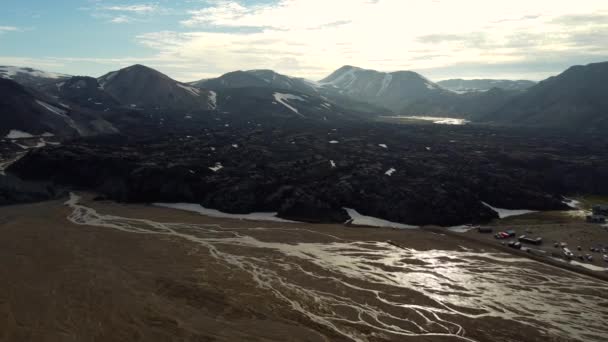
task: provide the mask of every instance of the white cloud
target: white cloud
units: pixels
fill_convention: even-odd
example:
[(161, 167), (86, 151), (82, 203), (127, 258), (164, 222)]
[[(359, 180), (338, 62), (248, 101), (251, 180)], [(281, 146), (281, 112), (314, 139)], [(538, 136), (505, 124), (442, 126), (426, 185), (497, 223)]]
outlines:
[(111, 23), (128, 23), (132, 21), (133, 19), (127, 16), (121, 15), (116, 17), (115, 17), (110, 20)]
[(142, 4), (120, 5), (102, 5), (100, 0), (97, 5), (89, 7), (81, 7), (80, 10), (89, 11), (94, 18), (102, 19), (109, 23), (120, 24), (147, 21), (153, 16), (165, 13), (166, 9), (156, 4)]
[(100, 8), (108, 11), (127, 12), (142, 13), (146, 13), (153, 12), (158, 10), (158, 6), (154, 5), (146, 4), (139, 4), (135, 5), (126, 5), (104, 6)]
[[(435, 80), (450, 77), (488, 77), (540, 79), (558, 73), (568, 66), (608, 59), (608, 1), (604, 0), (514, 0), (504, 1), (468, 0), (281, 0), (273, 4), (249, 5), (237, 0), (196, 0), (189, 4), (207, 3), (199, 9), (190, 10), (187, 18), (176, 24), (175, 31), (150, 32), (136, 36), (137, 42), (155, 51), (152, 56), (145, 58), (45, 58), (42, 62), (62, 63), (64, 72), (71, 72), (66, 68), (94, 65), (94, 70), (107, 71), (137, 63), (150, 65), (182, 81), (187, 81), (216, 76), (229, 71), (265, 68), (296, 76), (319, 79), (345, 64), (388, 71), (414, 69)], [(93, 10), (97, 16), (113, 23), (136, 22), (169, 10), (156, 4), (122, 5), (103, 5), (99, 3)]]
[[(271, 68), (280, 72), (318, 79), (344, 64), (350, 64), (383, 70), (396, 70), (409, 69), (431, 71), (464, 64), (495, 65), (524, 64), (539, 58), (562, 58), (566, 56), (607, 57), (608, 51), (602, 32), (608, 32), (608, 0), (580, 0), (576, 2), (556, 0), (520, 0), (500, 1), (474, 0), (408, 0), (282, 0), (274, 4), (247, 6), (238, 1), (216, 0), (209, 6), (190, 12), (190, 17), (180, 23), (190, 32), (155, 32), (138, 36), (139, 42), (158, 51), (163, 58), (192, 62), (203, 60), (214, 70), (225, 72), (236, 69)], [(585, 21), (585, 16), (594, 16), (601, 20)], [(559, 20), (572, 16), (574, 20)]]
[(20, 29), (16, 27), (12, 26), (0, 26), (0, 34), (7, 32), (11, 32), (20, 31)]

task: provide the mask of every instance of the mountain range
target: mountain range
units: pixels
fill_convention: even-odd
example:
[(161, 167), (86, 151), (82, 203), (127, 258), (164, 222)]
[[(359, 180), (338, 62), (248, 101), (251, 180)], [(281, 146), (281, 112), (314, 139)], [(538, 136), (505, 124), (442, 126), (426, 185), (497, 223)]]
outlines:
[(108, 73), (98, 78), (51, 73), (29, 68), (0, 66), (0, 77), (3, 95), (1, 105), (3, 115), (0, 130), (5, 135), (13, 129), (31, 133), (48, 133), (60, 135), (92, 135), (116, 132), (129, 127), (187, 126), (189, 122), (207, 123), (222, 120), (218, 114), (242, 121), (307, 120), (321, 121), (366, 120), (388, 115), (425, 115), (463, 117), (475, 123), (510, 126), (546, 127), (584, 132), (601, 130), (608, 127), (606, 116), (608, 106), (603, 85), (608, 77), (608, 62), (572, 67), (561, 74), (536, 84), (528, 81), (482, 80), (451, 80), (435, 83), (413, 71), (382, 72), (350, 66), (343, 66), (318, 82), (280, 74), (271, 70), (233, 71), (216, 78), (184, 83), (143, 65), (135, 65)]
[(515, 80), (487, 79), (473, 79), (469, 80), (459, 79), (450, 79), (437, 82), (438, 85), (445, 89), (458, 93), (481, 92), (488, 91), (495, 88), (506, 90), (525, 90), (535, 85), (535, 82), (526, 80)]
[[(73, 188), (86, 189), (115, 200), (145, 202), (190, 202), (230, 213), (277, 212), (285, 219), (318, 222), (343, 222), (349, 218), (344, 208), (351, 208), (363, 214), (405, 224), (446, 226), (486, 221), (498, 215), (483, 203), (499, 208), (542, 210), (567, 209), (562, 197), (580, 193), (607, 195), (606, 164), (597, 162), (606, 159), (605, 139), (589, 139), (589, 132), (606, 129), (605, 81), (608, 62), (576, 67), (524, 90), (492, 89), (461, 94), (444, 88), (412, 71), (385, 73), (346, 65), (318, 83), (265, 70), (240, 71), (192, 83), (179, 82), (151, 68), (136, 65), (108, 73), (98, 78), (50, 74), (30, 69), (7, 68), (0, 81), (0, 152), (2, 172), (33, 183), (50, 184), (52, 192), (43, 184), (24, 199)], [(472, 120), (472, 124), (459, 127), (436, 125), (401, 125), (385, 122), (381, 116), (409, 113), (423, 115), (447, 113)], [(550, 129), (572, 130), (584, 136), (568, 138), (544, 133)], [(532, 129), (511, 129), (518, 124)], [(13, 186), (0, 191), (12, 193)]]

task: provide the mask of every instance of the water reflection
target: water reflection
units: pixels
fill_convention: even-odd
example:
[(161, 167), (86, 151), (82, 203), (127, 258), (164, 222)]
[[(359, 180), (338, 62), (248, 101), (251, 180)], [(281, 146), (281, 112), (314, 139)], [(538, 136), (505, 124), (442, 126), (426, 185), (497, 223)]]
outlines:
[[(302, 243), (292, 244), (257, 240), (245, 229), (202, 224), (166, 223), (101, 214), (90, 208), (79, 204), (79, 197), (73, 194), (66, 204), (73, 209), (68, 218), (72, 223), (102, 227), (140, 234), (158, 234), (176, 236), (204, 246), (217, 261), (248, 273), (259, 288), (266, 290), (312, 321), (322, 325), (354, 341), (368, 340), (360, 331), (372, 331), (390, 336), (440, 336), (466, 341), (473, 341), (459, 322), (493, 317), (517, 322), (563, 339), (587, 341), (604, 341), (608, 330), (604, 323), (608, 321), (608, 311), (601, 304), (606, 302), (607, 286), (591, 279), (525, 259), (501, 253), (484, 253), (463, 249), (459, 251), (430, 250), (426, 251), (398, 247), (387, 242), (367, 241), (346, 242), (335, 236), (332, 243)], [(272, 230), (278, 234), (299, 228), (290, 227)], [(311, 230), (301, 229), (302, 234), (324, 234)]]

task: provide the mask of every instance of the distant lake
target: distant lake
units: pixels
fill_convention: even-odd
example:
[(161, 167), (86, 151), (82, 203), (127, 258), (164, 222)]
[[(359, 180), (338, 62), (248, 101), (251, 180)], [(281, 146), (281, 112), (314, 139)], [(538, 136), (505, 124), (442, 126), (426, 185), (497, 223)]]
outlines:
[(425, 116), (384, 116), (383, 118), (391, 119), (414, 120), (425, 121), (429, 121), (435, 124), (454, 125), (463, 125), (469, 123), (470, 121), (460, 118), (441, 117)]

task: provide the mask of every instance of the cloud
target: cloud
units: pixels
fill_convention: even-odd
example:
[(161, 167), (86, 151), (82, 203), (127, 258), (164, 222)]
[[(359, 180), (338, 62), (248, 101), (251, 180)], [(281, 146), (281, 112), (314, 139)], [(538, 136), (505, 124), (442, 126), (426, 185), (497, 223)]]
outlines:
[[(511, 0), (507, 2), (480, 0), (462, 0), (458, 1), (398, 0), (282, 0), (272, 3), (248, 5), (244, 2), (233, 0), (214, 0), (188, 12), (189, 17), (180, 22), (185, 32), (152, 32), (137, 36), (137, 41), (144, 46), (155, 49), (160, 57), (177, 61), (205, 61), (207, 69), (195, 73), (254, 68), (270, 68), (284, 73), (319, 79), (344, 64), (349, 64), (388, 71), (410, 69), (456, 73), (459, 65), (507, 65), (524, 64), (537, 60), (556, 65), (553, 60), (566, 58), (588, 60), (608, 55), (608, 45), (600, 41), (605, 38), (608, 10), (608, 3), (604, 0), (580, 0), (575, 3), (550, 0)], [(537, 70), (530, 70), (531, 77), (538, 78)]]
[(144, 13), (148, 13), (157, 11), (160, 8), (156, 5), (144, 4), (139, 4), (137, 5), (125, 5), (105, 6), (101, 7), (101, 9), (109, 11), (125, 12)]
[(121, 24), (145, 21), (154, 15), (166, 13), (166, 9), (156, 4), (150, 4), (146, 3), (126, 5), (103, 5), (99, 0), (96, 5), (89, 7), (83, 7), (79, 9), (90, 12), (94, 18), (102, 19), (110, 23)]
[(128, 23), (133, 21), (133, 18), (127, 16), (121, 15), (116, 17), (115, 17), (110, 20), (111, 23)]
[(13, 32), (22, 31), (18, 28), (13, 26), (0, 26), (0, 34), (2, 34), (8, 32)]
[(321, 79), (340, 66), (347, 64), (387, 71), (408, 70), (420, 71), (434, 79), (453, 77), (492, 77), (492, 73), (504, 78), (512, 77), (538, 79), (560, 72), (570, 64), (580, 64), (608, 58), (608, 0), (579, 0), (575, 2), (556, 0), (519, 0), (499, 1), (477, 0), (265, 0), (261, 3), (241, 0), (194, 0), (187, 2), (187, 7), (163, 8), (169, 1), (123, 5), (116, 5), (98, 1), (89, 9), (96, 17), (117, 24), (138, 22), (159, 14), (174, 14), (166, 18), (179, 18), (171, 31), (146, 32), (133, 37), (137, 43), (153, 51), (149, 58), (81, 59), (61, 59), (65, 65), (93, 64), (105, 69), (120, 67), (135, 63), (145, 63), (183, 81), (216, 76), (229, 71), (264, 68), (274, 69), (282, 73), (314, 79)]

